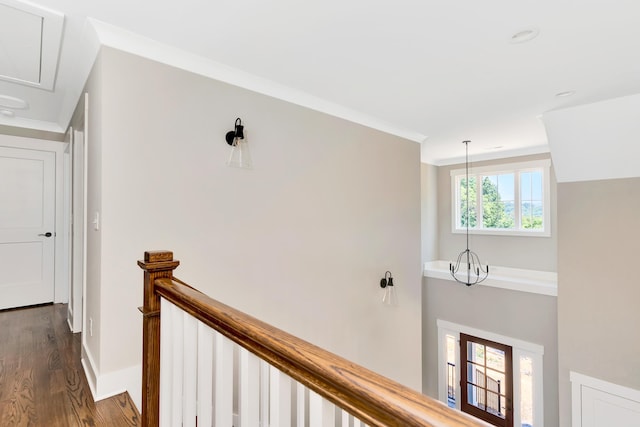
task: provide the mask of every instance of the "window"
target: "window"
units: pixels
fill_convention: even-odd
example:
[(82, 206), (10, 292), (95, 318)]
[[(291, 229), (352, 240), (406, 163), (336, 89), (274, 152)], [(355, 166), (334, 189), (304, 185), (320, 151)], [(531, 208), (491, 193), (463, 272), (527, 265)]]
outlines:
[(467, 225), (467, 207), (470, 233), (545, 236), (550, 236), (549, 176), (550, 160), (500, 165), (470, 169), (468, 183), (464, 169), (451, 171), (452, 183), (452, 214), (453, 232), (465, 232)]
[(519, 427), (535, 427), (543, 425), (543, 360), (544, 348), (538, 345), (438, 319), (437, 323), (438, 329), (438, 381), (439, 399), (450, 407), (460, 409), (495, 425), (505, 425)]

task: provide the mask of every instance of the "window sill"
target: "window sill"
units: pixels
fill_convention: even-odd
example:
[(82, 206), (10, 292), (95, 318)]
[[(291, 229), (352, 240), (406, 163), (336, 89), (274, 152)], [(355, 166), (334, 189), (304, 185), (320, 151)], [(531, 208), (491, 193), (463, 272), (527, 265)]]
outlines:
[[(542, 231), (536, 230), (526, 231), (528, 230), (520, 230), (498, 229), (471, 229), (470, 227), (469, 232), (470, 235), (483, 235), (504, 236), (537, 237), (550, 237), (551, 234), (548, 228)], [(455, 229), (455, 228), (451, 230), (453, 234), (466, 234), (466, 229)]]
[[(488, 278), (478, 285), (511, 290), (551, 296), (557, 296), (557, 273), (544, 271), (521, 269), (489, 265), (490, 271)], [(424, 277), (434, 278), (456, 282), (452, 277), (449, 270), (449, 261), (439, 260), (424, 263)]]

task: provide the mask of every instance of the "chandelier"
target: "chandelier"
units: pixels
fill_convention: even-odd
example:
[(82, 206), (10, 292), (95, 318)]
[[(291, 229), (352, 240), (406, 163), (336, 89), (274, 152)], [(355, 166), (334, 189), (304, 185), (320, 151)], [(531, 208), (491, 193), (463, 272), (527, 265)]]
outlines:
[(466, 178), (465, 182), (466, 192), (466, 249), (459, 254), (455, 263), (450, 263), (450, 272), (452, 277), (458, 282), (470, 286), (480, 283), (488, 277), (489, 269), (488, 265), (483, 266), (477, 254), (469, 249), (469, 232), (470, 214), (469, 191), (469, 173), (468, 144), (472, 141), (462, 141), (465, 145), (465, 164)]

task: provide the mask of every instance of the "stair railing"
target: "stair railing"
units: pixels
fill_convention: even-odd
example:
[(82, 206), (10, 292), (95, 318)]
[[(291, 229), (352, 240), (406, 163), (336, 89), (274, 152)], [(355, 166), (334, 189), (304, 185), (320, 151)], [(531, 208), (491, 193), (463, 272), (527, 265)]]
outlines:
[(452, 409), (435, 400), (221, 303), (173, 277), (173, 271), (179, 264), (170, 251), (148, 251), (138, 264), (144, 271), (143, 340), (143, 380), (142, 427), (171, 426), (263, 427), (458, 426), (487, 426), (484, 422)]

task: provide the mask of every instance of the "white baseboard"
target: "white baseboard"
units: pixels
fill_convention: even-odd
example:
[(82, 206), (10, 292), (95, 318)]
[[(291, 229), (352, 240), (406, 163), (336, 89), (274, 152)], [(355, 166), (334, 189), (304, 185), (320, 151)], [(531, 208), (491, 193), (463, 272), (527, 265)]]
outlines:
[(81, 361), (92, 395), (95, 402), (127, 391), (140, 413), (141, 409), (141, 389), (142, 371), (141, 364), (116, 371), (103, 374), (99, 373), (91, 355), (87, 349), (83, 344)]

